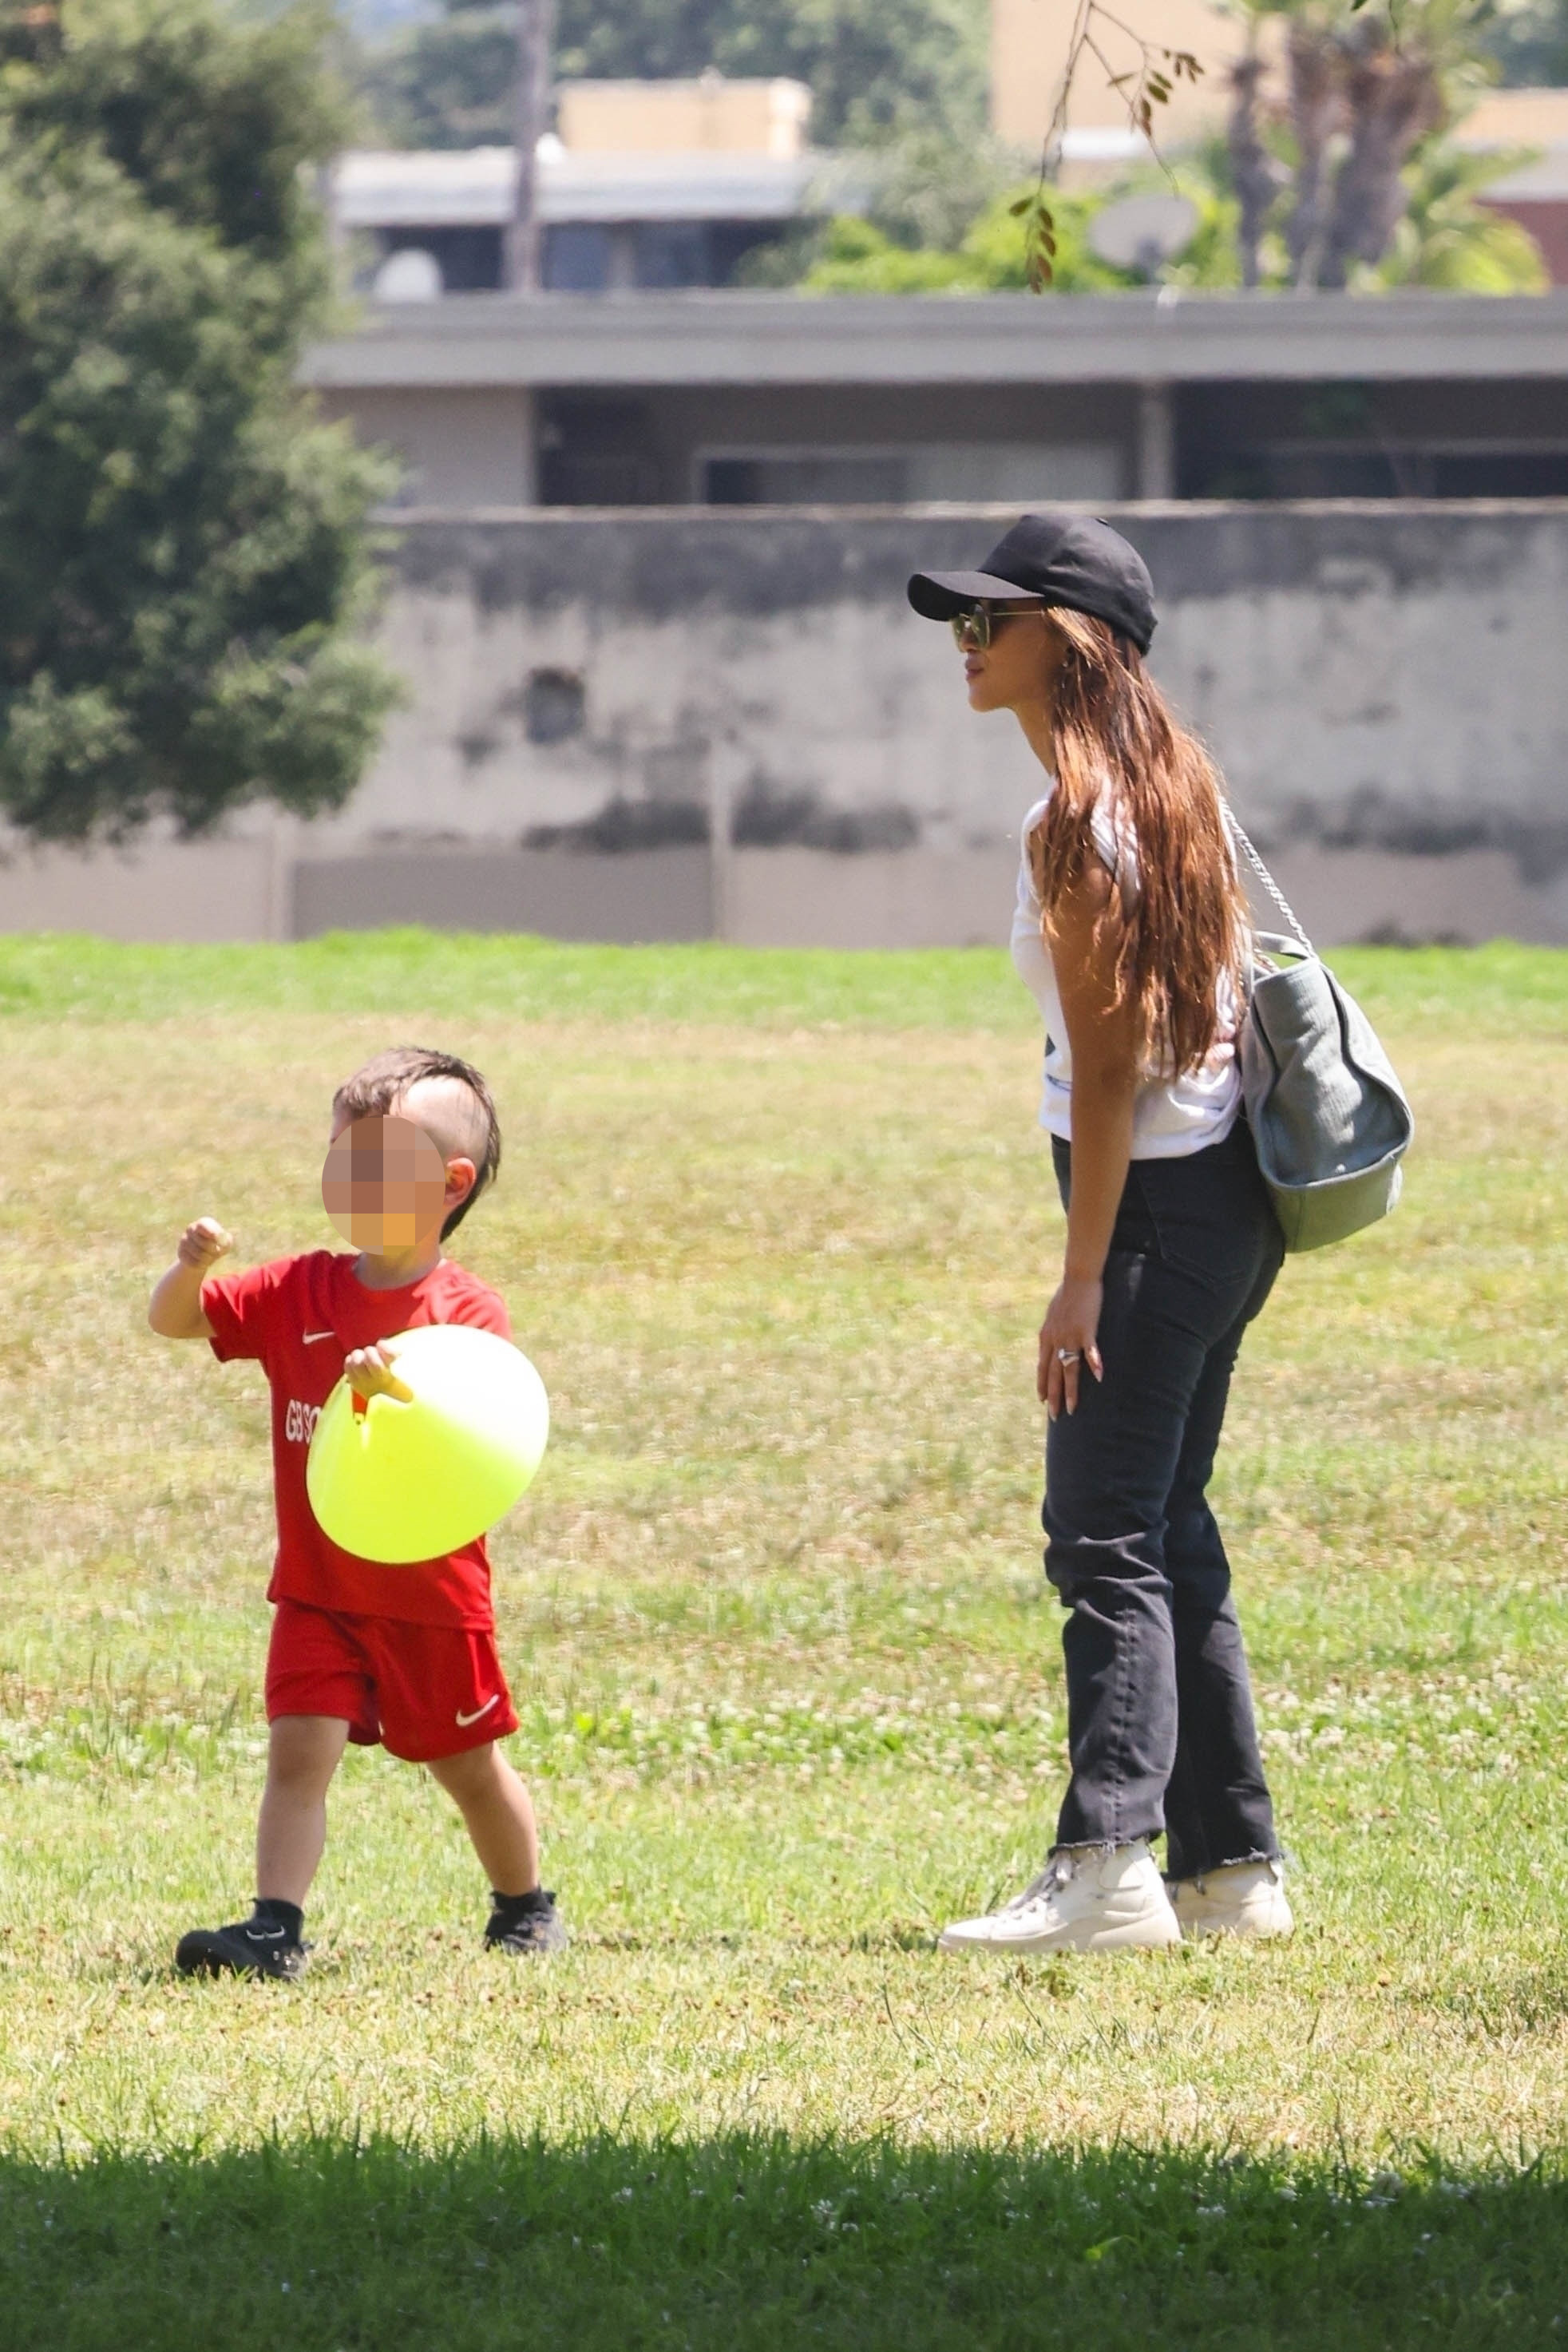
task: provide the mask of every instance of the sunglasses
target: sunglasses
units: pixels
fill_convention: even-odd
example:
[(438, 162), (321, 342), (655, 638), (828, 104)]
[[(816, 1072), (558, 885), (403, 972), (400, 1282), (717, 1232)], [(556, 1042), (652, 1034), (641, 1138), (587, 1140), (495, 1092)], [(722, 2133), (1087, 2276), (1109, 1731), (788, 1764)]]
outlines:
[(985, 651), (992, 644), (997, 623), (1019, 614), (1046, 610), (1042, 603), (1035, 602), (996, 606), (982, 603), (952, 616), (951, 625), (955, 642), (961, 651)]

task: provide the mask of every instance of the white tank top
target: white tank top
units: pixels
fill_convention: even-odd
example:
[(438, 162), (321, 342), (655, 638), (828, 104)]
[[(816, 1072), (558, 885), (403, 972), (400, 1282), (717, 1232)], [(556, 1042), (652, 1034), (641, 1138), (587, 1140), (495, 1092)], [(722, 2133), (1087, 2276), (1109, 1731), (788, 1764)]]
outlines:
[[(1189, 1156), (1224, 1139), (1234, 1125), (1241, 1107), (1241, 1086), (1235, 1045), (1236, 1020), (1232, 991), (1221, 984), (1222, 1035), (1201, 1067), (1173, 1078), (1152, 1068), (1141, 1076), (1134, 1107), (1132, 1158), (1153, 1160)], [(1052, 960), (1042, 935), (1042, 909), (1030, 868), (1027, 845), (1030, 835), (1048, 803), (1048, 794), (1031, 809), (1021, 826), (1020, 864), (1011, 949), (1015, 967), (1039, 1006), (1047, 1033), (1040, 1125), (1054, 1136), (1071, 1141), (1071, 1063), (1065, 1022)], [(1116, 826), (1103, 801), (1094, 812), (1093, 829), (1096, 845), (1109, 870), (1126, 892), (1138, 888), (1136, 842), (1125, 825)]]

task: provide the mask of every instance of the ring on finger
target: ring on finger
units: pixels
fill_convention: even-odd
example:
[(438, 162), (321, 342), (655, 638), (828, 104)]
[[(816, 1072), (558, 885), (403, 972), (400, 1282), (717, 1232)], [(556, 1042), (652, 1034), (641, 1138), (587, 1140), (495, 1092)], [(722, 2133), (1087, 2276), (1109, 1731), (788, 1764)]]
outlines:
[(1081, 1360), (1082, 1349), (1059, 1348), (1056, 1351), (1058, 1363), (1066, 1365)]

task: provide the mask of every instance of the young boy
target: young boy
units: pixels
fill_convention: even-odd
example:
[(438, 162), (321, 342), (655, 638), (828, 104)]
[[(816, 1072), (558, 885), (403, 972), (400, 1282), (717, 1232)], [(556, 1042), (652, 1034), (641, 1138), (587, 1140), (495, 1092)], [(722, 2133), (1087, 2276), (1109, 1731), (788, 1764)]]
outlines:
[(189, 1225), (149, 1305), (151, 1328), (166, 1339), (207, 1339), (219, 1360), (256, 1359), (271, 1385), (274, 1481), (279, 1542), (268, 1597), (276, 1606), (265, 1681), (270, 1750), (257, 1836), (257, 1902), (250, 1920), (184, 1935), (174, 1956), (181, 1971), (297, 1979), (304, 1972), (303, 1906), (325, 1844), (327, 1790), (346, 1743), (384, 1744), (395, 1756), (425, 1764), (458, 1805), (493, 1891), (485, 1943), (520, 1956), (554, 1952), (566, 1941), (552, 1895), (540, 1888), (536, 1827), (529, 1792), (496, 1744), (518, 1727), (497, 1652), (485, 1542), (416, 1566), (380, 1567), (339, 1549), (319, 1527), (307, 1499), (308, 1444), (321, 1406), (342, 1374), (359, 1395), (406, 1393), (381, 1341), (404, 1329), (438, 1322), (468, 1324), (511, 1337), (500, 1297), (443, 1255), (441, 1245), (498, 1172), (500, 1145), (494, 1103), (480, 1074), (457, 1056), (404, 1046), (376, 1056), (337, 1090), (323, 1192), (335, 1223), (359, 1244), (355, 1255), (320, 1250), (216, 1278), (209, 1271), (232, 1244), (212, 1218)]

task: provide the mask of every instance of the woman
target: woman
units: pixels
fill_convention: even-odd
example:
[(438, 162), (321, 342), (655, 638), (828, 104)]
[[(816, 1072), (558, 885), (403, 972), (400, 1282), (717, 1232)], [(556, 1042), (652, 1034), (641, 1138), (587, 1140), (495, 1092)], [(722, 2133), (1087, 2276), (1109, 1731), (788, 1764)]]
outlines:
[[(1039, 1332), (1037, 1389), (1048, 1414), (1044, 1515), (1047, 1572), (1064, 1606), (1070, 1780), (1046, 1871), (995, 1914), (950, 1926), (941, 1947), (1024, 1951), (1170, 1944), (1184, 1933), (1289, 1934), (1291, 1925), (1226, 1553), (1205, 1496), (1240, 1340), (1275, 1282), (1284, 1249), (1242, 1118), (1235, 1031), (1247, 982), (1249, 929), (1212, 764), (1174, 719), (1142, 664), (1154, 627), (1152, 583), (1138, 553), (1104, 522), (1060, 510), (1024, 517), (973, 573), (915, 575), (908, 591), (917, 612), (952, 622), (974, 710), (1011, 709), (1045, 773), (1046, 795), (1026, 819), (1012, 953), (1047, 1028), (1043, 1112), (1068, 1222), (1063, 1275)], [(1169, 1887), (1150, 1850), (1164, 1831)]]

